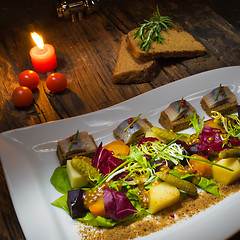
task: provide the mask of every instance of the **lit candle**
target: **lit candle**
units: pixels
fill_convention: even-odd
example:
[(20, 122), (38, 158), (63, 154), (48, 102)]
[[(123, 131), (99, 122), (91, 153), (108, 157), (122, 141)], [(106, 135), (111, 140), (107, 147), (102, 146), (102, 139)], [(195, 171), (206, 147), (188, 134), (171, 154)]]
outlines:
[(43, 40), (37, 33), (33, 32), (35, 33), (31, 33), (31, 35), (33, 39), (37, 46), (34, 46), (30, 51), (30, 55), (33, 66), (36, 72), (45, 73), (53, 71), (57, 66), (57, 62), (55, 52), (55, 50), (53, 46), (49, 44), (45, 44), (44, 45)]

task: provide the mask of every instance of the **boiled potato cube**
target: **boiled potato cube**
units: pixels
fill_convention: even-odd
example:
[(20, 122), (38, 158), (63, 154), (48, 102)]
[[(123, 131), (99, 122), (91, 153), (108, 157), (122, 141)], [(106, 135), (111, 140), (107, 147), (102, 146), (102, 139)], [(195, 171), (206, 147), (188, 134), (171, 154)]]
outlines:
[(174, 204), (178, 201), (180, 197), (180, 193), (178, 189), (174, 186), (167, 184), (169, 183), (163, 182), (159, 182), (161, 183), (152, 186), (149, 191), (149, 210), (151, 214), (153, 214), (161, 210)]
[(72, 188), (80, 188), (84, 186), (88, 183), (86, 178), (79, 173), (76, 169), (74, 169), (71, 163), (71, 160), (67, 160), (67, 162), (66, 166), (67, 172), (70, 182)]
[(212, 175), (215, 180), (220, 183), (225, 185), (229, 185), (230, 184), (236, 180), (240, 178), (240, 163), (238, 159), (236, 158), (228, 158), (224, 159), (222, 159), (216, 163), (218, 164), (227, 167), (235, 171), (230, 171), (214, 165), (212, 168)]

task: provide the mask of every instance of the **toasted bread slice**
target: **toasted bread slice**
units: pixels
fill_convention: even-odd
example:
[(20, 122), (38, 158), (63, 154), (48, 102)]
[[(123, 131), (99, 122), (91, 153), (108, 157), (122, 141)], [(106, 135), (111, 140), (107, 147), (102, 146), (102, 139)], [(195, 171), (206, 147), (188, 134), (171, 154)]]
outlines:
[(142, 62), (137, 59), (130, 53), (128, 48), (127, 47), (126, 39), (127, 35), (123, 35), (121, 39), (120, 49), (119, 50), (117, 62), (114, 70), (113, 77), (113, 83), (127, 84), (132, 83), (141, 83), (148, 82), (154, 79), (158, 74), (160, 70), (160, 68), (155, 60), (151, 60), (147, 62)]
[(139, 38), (135, 38), (136, 28), (128, 33), (126, 41), (129, 48), (134, 56), (138, 59), (142, 61), (147, 61), (160, 58), (165, 58), (188, 57), (195, 57), (203, 55), (206, 51), (205, 47), (201, 43), (194, 39), (194, 37), (185, 31), (172, 28), (165, 31), (161, 31), (162, 35), (165, 39), (162, 44), (152, 40), (150, 47), (148, 51), (144, 51), (140, 49), (141, 41)]

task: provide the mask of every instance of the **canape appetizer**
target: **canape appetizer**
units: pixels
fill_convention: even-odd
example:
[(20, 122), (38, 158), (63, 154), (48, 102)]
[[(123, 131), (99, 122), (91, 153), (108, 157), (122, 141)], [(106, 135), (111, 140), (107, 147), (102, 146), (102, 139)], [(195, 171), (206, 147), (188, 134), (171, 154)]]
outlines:
[(116, 129), (114, 129), (113, 133), (116, 139), (123, 141), (124, 143), (128, 145), (136, 143), (144, 136), (145, 132), (149, 130), (152, 126), (152, 124), (146, 119), (142, 119), (139, 117), (140, 115), (139, 116), (135, 118), (133, 117), (127, 119), (120, 123)]
[(168, 130), (172, 130), (176, 132), (186, 129), (190, 127), (189, 123), (190, 123), (189, 115), (193, 114), (193, 112), (196, 112), (195, 108), (186, 100), (185, 99), (181, 99), (171, 103), (165, 110), (161, 112), (159, 120), (159, 122), (164, 128)]
[(68, 158), (69, 159), (70, 159), (74, 156), (78, 156), (82, 155), (91, 156), (94, 154), (97, 149), (97, 146), (92, 136), (87, 133), (86, 131), (82, 131), (82, 132), (77, 131), (76, 134), (62, 140), (58, 141), (57, 148), (57, 155), (60, 162), (60, 165), (65, 165)]
[(238, 104), (237, 99), (233, 92), (226, 86), (221, 86), (221, 83), (218, 87), (214, 89), (203, 97), (200, 103), (203, 109), (209, 117), (211, 115), (211, 111), (216, 111), (224, 115), (225, 115), (237, 112), (237, 108), (236, 108)]

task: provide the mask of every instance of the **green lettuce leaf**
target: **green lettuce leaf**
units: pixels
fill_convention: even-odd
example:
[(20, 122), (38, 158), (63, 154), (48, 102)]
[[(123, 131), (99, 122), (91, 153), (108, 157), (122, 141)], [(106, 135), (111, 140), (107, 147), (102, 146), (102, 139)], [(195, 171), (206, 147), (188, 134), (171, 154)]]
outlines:
[(139, 189), (137, 188), (133, 188), (135, 189), (129, 189), (127, 193), (126, 194), (126, 195), (129, 199), (133, 205), (138, 211), (139, 212), (133, 215), (136, 217), (141, 218), (145, 216), (150, 214), (150, 212), (146, 209), (142, 208), (140, 202), (139, 203), (138, 193)]
[[(206, 191), (216, 196), (220, 196), (219, 189), (219, 187), (216, 182), (212, 179), (210, 179), (210, 180), (203, 177), (202, 176), (197, 186)], [(177, 171), (172, 169), (168, 172), (175, 176), (181, 179), (183, 179), (191, 182), (192, 177), (193, 177), (197, 175), (186, 173), (188, 174), (183, 175), (179, 175), (181, 174)]]
[(68, 176), (66, 169), (66, 168), (65, 164), (64, 166), (60, 166), (56, 168), (52, 175), (50, 179), (51, 184), (55, 187), (56, 190), (63, 194), (65, 194), (70, 190), (72, 190)]
[(63, 195), (57, 199), (53, 202), (51, 204), (56, 207), (62, 208), (64, 210), (69, 214), (70, 214), (69, 211), (69, 209), (67, 203), (67, 195)]
[(190, 174), (188, 173), (184, 175), (182, 175), (176, 170), (172, 169), (168, 172), (171, 174), (179, 178), (184, 180), (191, 181), (193, 177), (197, 176), (194, 174)]
[(109, 227), (107, 228), (114, 227), (118, 222), (119, 221), (114, 221), (116, 220), (106, 218), (99, 216), (96, 218), (92, 215), (93, 214), (89, 212), (82, 218), (78, 218), (75, 220), (86, 223), (92, 226), (99, 227), (97, 226), (105, 227)]
[(212, 179), (207, 179), (203, 177), (201, 177), (200, 182), (198, 184), (199, 187), (208, 192), (216, 196), (220, 196), (219, 189), (219, 187), (216, 182)]

